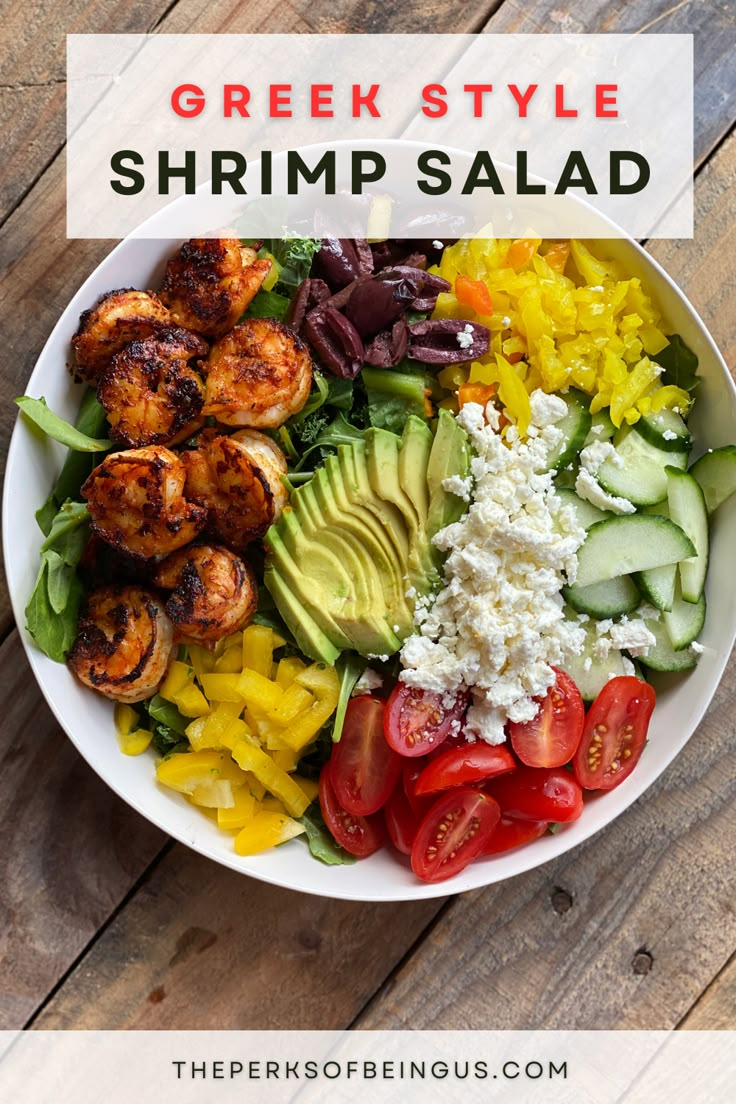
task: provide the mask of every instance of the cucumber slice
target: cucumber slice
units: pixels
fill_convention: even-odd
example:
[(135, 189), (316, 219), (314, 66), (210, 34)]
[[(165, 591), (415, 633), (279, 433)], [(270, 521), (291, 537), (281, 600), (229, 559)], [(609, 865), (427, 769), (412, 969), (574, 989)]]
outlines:
[(692, 643), (697, 637), (701, 631), (705, 622), (706, 612), (706, 604), (704, 595), (695, 603), (687, 602), (683, 600), (678, 587), (673, 604), (672, 610), (663, 614), (664, 623), (672, 646), (675, 651), (680, 651)]
[(697, 665), (698, 657), (688, 648), (678, 651), (673, 648), (666, 627), (662, 621), (646, 620), (646, 627), (655, 635), (656, 644), (650, 647), (647, 654), (638, 657), (638, 662), (643, 666), (655, 671), (664, 672), (678, 672), (692, 669)]
[(572, 463), (557, 471), (554, 478), (555, 486), (558, 492), (562, 489), (569, 489), (574, 491), (579, 468), (577, 463)]
[(668, 499), (671, 519), (687, 534), (695, 549), (695, 556), (683, 560), (679, 567), (682, 595), (686, 602), (696, 603), (703, 593), (707, 571), (709, 554), (708, 515), (703, 492), (698, 482), (691, 474), (668, 467), (667, 471), (668, 485)]
[(603, 409), (592, 415), (592, 422), (590, 430), (584, 444), (586, 446), (597, 441), (604, 441), (609, 440), (614, 436), (616, 429), (607, 410)]
[(683, 469), (687, 468), (687, 452), (667, 452), (652, 445), (630, 427), (626, 426), (619, 430), (613, 442), (618, 456), (606, 459), (595, 474), (601, 486), (610, 494), (627, 499), (635, 505), (649, 505), (658, 503), (667, 496), (667, 480), (665, 469), (668, 465)]
[(669, 564), (661, 567), (649, 569), (639, 573), (635, 577), (635, 581), (645, 599), (658, 609), (664, 611), (670, 611), (673, 607), (677, 577), (677, 564)]
[(689, 472), (697, 481), (703, 492), (708, 513), (712, 514), (736, 489), (736, 446), (730, 445), (709, 451), (693, 464)]
[(634, 428), (644, 439), (657, 448), (667, 452), (688, 452), (692, 444), (692, 440), (686, 424), (680, 415), (671, 410), (665, 408), (657, 412), (644, 415), (635, 423)]
[(585, 626), (586, 640), (582, 653), (567, 660), (563, 668), (576, 684), (584, 701), (592, 702), (610, 678), (630, 674), (632, 670), (631, 662), (617, 649), (612, 649), (604, 660), (596, 657), (592, 648), (597, 638), (594, 626)]
[(607, 619), (631, 612), (640, 604), (640, 592), (629, 576), (624, 575), (610, 580), (582, 587), (576, 585), (563, 588), (562, 593), (568, 604), (575, 610), (597, 619)]
[(579, 588), (596, 583), (686, 559), (696, 553), (693, 544), (680, 527), (668, 519), (655, 515), (634, 514), (614, 517), (593, 525), (578, 553), (578, 570), (575, 582)]
[(600, 509), (591, 503), (582, 499), (570, 488), (562, 487), (556, 489), (557, 495), (565, 506), (570, 506), (574, 510), (578, 524), (586, 530), (595, 523), (614, 516), (609, 512)]
[(547, 470), (558, 470), (565, 467), (574, 460), (581, 450), (591, 427), (592, 417), (589, 410), (590, 398), (572, 387), (568, 392), (559, 396), (566, 404), (568, 408), (567, 414), (555, 424), (555, 428), (561, 431), (563, 435), (561, 442), (555, 448), (551, 449), (547, 459)]

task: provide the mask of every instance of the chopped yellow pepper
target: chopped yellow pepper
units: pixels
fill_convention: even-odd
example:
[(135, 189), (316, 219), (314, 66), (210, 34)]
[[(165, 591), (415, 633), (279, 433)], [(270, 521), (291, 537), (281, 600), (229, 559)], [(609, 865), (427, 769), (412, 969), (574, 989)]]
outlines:
[(270, 678), (274, 646), (273, 631), (270, 627), (252, 624), (243, 631), (242, 650), (242, 662), (241, 667), (253, 670), (266, 678)]
[(218, 807), (217, 818), (218, 827), (224, 830), (240, 829), (253, 817), (256, 811), (256, 800), (248, 788), (242, 787), (233, 792), (233, 803), (230, 807)]
[(234, 761), (227, 751), (203, 750), (196, 752), (185, 752), (175, 753), (163, 759), (157, 764), (156, 773), (159, 782), (182, 793), (192, 794), (197, 786), (211, 779), (226, 779), (236, 786), (244, 785), (247, 780), (245, 773)]
[(276, 846), (305, 832), (304, 826), (284, 814), (266, 811), (259, 811), (250, 819), (237, 836), (234, 843), (236, 853), (243, 856), (256, 854)]
[(242, 770), (252, 772), (268, 791), (282, 801), (290, 814), (296, 816), (302, 815), (310, 803), (306, 794), (290, 776), (278, 766), (268, 754), (259, 748), (245, 741), (239, 741), (233, 749), (233, 757)]
[(123, 733), (118, 730), (118, 744), (123, 754), (130, 756), (136, 756), (141, 754), (150, 746), (153, 734), (152, 731), (142, 728), (138, 728), (128, 733)]

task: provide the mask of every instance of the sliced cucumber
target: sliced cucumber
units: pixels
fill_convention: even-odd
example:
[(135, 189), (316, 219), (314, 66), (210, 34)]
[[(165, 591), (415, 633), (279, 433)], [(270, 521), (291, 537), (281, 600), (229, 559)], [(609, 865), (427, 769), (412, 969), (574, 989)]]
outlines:
[(559, 470), (573, 461), (581, 450), (591, 427), (592, 417), (589, 410), (590, 398), (572, 387), (568, 392), (558, 396), (567, 404), (568, 412), (563, 418), (555, 423), (555, 428), (561, 431), (563, 435), (562, 439), (556, 447), (550, 450), (547, 461), (547, 470)]
[(656, 644), (650, 647), (647, 654), (638, 657), (638, 662), (643, 666), (655, 671), (664, 672), (674, 672), (690, 670), (696, 666), (698, 657), (688, 648), (681, 650), (674, 650), (665, 625), (663, 621), (646, 620), (646, 627), (655, 635)]
[(597, 480), (608, 493), (627, 499), (635, 505), (649, 505), (658, 503), (667, 496), (667, 480), (665, 469), (668, 465), (683, 469), (687, 468), (687, 452), (667, 452), (652, 445), (630, 427), (626, 426), (619, 430), (613, 442), (617, 455), (606, 459), (596, 473)]
[(640, 592), (629, 576), (624, 575), (613, 579), (583, 587), (575, 586), (564, 587), (562, 593), (564, 598), (573, 609), (597, 619), (607, 619), (631, 612), (640, 604)]
[(557, 495), (565, 506), (569, 506), (574, 510), (578, 524), (586, 530), (592, 525), (599, 521), (605, 520), (613, 516), (610, 512), (604, 511), (587, 501), (582, 499), (570, 488), (561, 487), (556, 490)]
[(709, 451), (692, 465), (690, 472), (699, 484), (703, 492), (708, 513), (712, 514), (736, 489), (736, 446), (730, 445)]
[(677, 564), (669, 564), (661, 567), (649, 569), (636, 574), (635, 581), (645, 599), (658, 609), (664, 611), (670, 611), (673, 607), (677, 577)]
[(590, 528), (585, 541), (578, 552), (578, 570), (575, 582), (578, 587), (586, 587), (593, 584), (687, 559), (695, 553), (693, 544), (680, 527), (668, 519), (655, 515), (635, 514), (615, 517), (597, 523)]
[(614, 435), (616, 430), (607, 409), (603, 409), (592, 415), (592, 422), (590, 430), (584, 444), (586, 446), (597, 441), (603, 441), (610, 440)]
[(670, 409), (664, 408), (657, 412), (644, 415), (635, 423), (634, 428), (644, 439), (657, 448), (667, 452), (688, 452), (692, 444), (692, 440), (686, 424), (680, 415)]
[(554, 478), (555, 486), (558, 492), (562, 489), (567, 489), (574, 490), (578, 474), (579, 468), (577, 463), (572, 463), (557, 471)]
[(664, 623), (672, 646), (675, 651), (680, 651), (692, 643), (697, 637), (701, 631), (705, 622), (706, 612), (706, 604), (704, 595), (695, 603), (687, 602), (683, 600), (678, 588), (673, 604), (672, 610), (663, 614)]
[(681, 563), (679, 568), (682, 596), (688, 602), (694, 603), (698, 601), (704, 590), (709, 554), (708, 516), (704, 494), (698, 482), (691, 474), (668, 467), (667, 471), (668, 485), (668, 499), (671, 519), (687, 534), (695, 549), (695, 555)]
[(594, 700), (610, 678), (630, 674), (632, 669), (631, 664), (618, 649), (612, 649), (604, 660), (594, 655), (593, 646), (597, 638), (595, 628), (591, 625), (585, 626), (586, 640), (582, 653), (567, 660), (563, 668), (576, 684), (584, 701), (589, 702)]
[(648, 514), (652, 514), (670, 518), (669, 504), (666, 498), (664, 500), (658, 503), (642, 507), (642, 512)]

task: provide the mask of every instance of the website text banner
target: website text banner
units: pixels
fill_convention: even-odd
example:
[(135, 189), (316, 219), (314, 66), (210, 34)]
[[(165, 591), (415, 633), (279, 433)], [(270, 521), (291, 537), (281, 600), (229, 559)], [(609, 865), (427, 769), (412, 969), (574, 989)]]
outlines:
[(729, 1032), (483, 1032), (479, 1031), (391, 1032), (54, 1032), (0, 1033), (0, 1099), (18, 1104), (96, 1104), (153, 1104), (176, 1100), (178, 1104), (217, 1104), (250, 1101), (266, 1104), (437, 1104), (501, 1101), (511, 1104), (624, 1104), (719, 1104), (732, 1099), (736, 1065), (736, 1036)]
[(513, 237), (692, 236), (693, 102), (692, 35), (69, 35), (67, 41), (68, 82), (67, 231), (70, 237), (112, 238), (130, 235), (164, 238), (203, 236), (234, 225), (243, 237), (312, 236), (446, 238), (479, 234)]

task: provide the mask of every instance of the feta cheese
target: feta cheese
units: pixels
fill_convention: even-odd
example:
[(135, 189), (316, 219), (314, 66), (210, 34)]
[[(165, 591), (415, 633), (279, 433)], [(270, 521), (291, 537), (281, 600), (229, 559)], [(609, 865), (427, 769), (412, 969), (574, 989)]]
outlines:
[(622, 497), (608, 494), (600, 485), (595, 477), (585, 468), (581, 468), (576, 478), (575, 489), (578, 496), (600, 509), (620, 515), (635, 513), (635, 507), (632, 503)]
[(435, 239), (436, 240), (433, 240), (432, 244), (434, 248), (440, 250), (444, 248), (444, 244), (440, 241)]
[(501, 321), (503, 328), (508, 328), (511, 324), (511, 320), (509, 316), (504, 316)]
[(553, 666), (564, 665), (567, 657), (581, 653), (586, 631), (576, 622), (568, 622), (563, 614), (562, 585), (575, 579), (578, 549), (586, 537), (571, 508), (564, 506), (556, 494), (551, 473), (544, 471), (549, 450), (561, 440), (554, 423), (568, 411), (560, 398), (536, 390), (530, 397), (532, 423), (539, 433), (523, 442), (511, 426), (504, 439), (485, 421), (482, 407), (468, 403), (457, 417), (469, 435), (475, 454), (470, 466), (474, 485), (473, 501), (464, 517), (435, 535), (434, 544), (447, 555), (442, 588), (433, 601), (417, 602), (414, 619), (417, 631), (405, 641), (400, 654), (404, 669), (399, 678), (408, 685), (447, 695), (470, 690), (472, 697), (466, 724), (467, 737), (494, 743), (503, 741), (505, 721), (531, 721), (538, 711), (538, 701), (555, 681)]
[(442, 484), (444, 490), (459, 497), (464, 501), (469, 502), (471, 497), (472, 487), (472, 477), (470, 476), (463, 478), (457, 474), (443, 479)]
[(366, 668), (356, 683), (352, 693), (354, 696), (369, 693), (373, 690), (381, 689), (383, 683), (383, 679), (381, 675), (370, 668)]
[(672, 430), (665, 430), (662, 434), (662, 438), (667, 441), (671, 441), (676, 440), (678, 436), (677, 433)]
[(702, 644), (697, 641), (693, 641), (690, 645), (690, 649), (694, 654), (699, 655), (704, 654), (705, 648)]
[(631, 620), (624, 615), (616, 622), (610, 619), (598, 621), (596, 625), (596, 640), (593, 645), (593, 651), (596, 658), (605, 660), (612, 649), (625, 650), (633, 656), (646, 655), (649, 649), (656, 643), (655, 636), (647, 626), (644, 620), (637, 618)]
[(594, 285), (596, 286), (591, 286), (590, 285), (589, 290), (595, 292), (602, 292), (606, 289), (601, 285)]
[(456, 340), (461, 349), (466, 349), (473, 345), (474, 333), (472, 324), (466, 323), (463, 331), (459, 331), (456, 335)]

